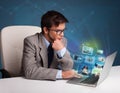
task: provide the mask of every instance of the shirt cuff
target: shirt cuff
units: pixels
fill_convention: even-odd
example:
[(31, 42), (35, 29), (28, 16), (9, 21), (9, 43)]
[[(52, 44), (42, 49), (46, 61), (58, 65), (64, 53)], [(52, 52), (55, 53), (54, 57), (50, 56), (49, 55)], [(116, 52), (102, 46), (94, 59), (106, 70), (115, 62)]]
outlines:
[(65, 46), (63, 49), (56, 51), (57, 54), (59, 58), (62, 58), (64, 55), (66, 51), (66, 50)]
[(56, 79), (62, 79), (62, 70), (58, 70), (56, 77)]

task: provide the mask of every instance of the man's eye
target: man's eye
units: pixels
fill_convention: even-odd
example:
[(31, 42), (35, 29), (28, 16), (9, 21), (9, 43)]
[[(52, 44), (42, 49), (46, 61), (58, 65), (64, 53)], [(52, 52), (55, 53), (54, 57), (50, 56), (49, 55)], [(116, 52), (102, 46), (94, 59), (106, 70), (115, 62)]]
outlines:
[(63, 32), (61, 30), (57, 30), (56, 32)]

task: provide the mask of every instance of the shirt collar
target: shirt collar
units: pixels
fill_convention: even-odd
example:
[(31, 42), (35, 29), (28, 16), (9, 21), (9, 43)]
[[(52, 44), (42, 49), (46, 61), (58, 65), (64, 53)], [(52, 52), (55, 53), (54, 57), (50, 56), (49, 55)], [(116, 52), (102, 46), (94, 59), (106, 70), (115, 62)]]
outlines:
[(43, 34), (42, 37), (44, 41), (47, 48), (48, 48), (48, 47), (50, 43), (44, 36)]

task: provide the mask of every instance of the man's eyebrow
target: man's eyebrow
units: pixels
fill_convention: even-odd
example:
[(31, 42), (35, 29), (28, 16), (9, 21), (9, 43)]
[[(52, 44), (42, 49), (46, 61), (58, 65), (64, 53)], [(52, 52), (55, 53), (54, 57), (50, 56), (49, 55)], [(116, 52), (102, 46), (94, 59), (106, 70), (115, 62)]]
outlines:
[(64, 29), (55, 29), (58, 30), (66, 30), (66, 28)]

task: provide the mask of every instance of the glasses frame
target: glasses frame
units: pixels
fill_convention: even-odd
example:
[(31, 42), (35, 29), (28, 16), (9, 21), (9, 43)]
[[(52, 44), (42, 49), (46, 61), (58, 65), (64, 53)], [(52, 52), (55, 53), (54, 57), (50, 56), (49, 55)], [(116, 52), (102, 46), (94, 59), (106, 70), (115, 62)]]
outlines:
[(48, 29), (48, 30), (56, 32), (56, 34), (61, 35), (65, 30), (66, 29), (61, 30), (57, 29), (59, 30), (55, 29), (57, 30), (53, 29)]

